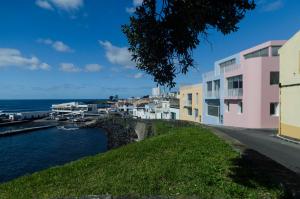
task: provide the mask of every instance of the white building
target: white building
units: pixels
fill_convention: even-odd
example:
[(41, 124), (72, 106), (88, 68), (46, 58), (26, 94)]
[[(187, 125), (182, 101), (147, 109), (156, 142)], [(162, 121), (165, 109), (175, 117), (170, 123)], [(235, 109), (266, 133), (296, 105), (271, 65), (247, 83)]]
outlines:
[(161, 90), (160, 87), (155, 87), (157, 88), (152, 88), (152, 97), (157, 97), (161, 96), (162, 92), (161, 94)]
[(173, 120), (179, 119), (179, 104), (178, 99), (154, 99), (152, 102), (148, 103), (143, 103), (138, 105), (133, 108), (133, 116), (134, 118), (147, 119), (164, 119), (168, 120), (171, 119), (175, 119)]
[(53, 104), (52, 107), (52, 112), (59, 114), (76, 113), (88, 113), (86, 112), (93, 113), (97, 113), (97, 105), (95, 104), (85, 104), (81, 102), (69, 102), (71, 103)]
[(26, 112), (10, 113), (8, 114), (9, 120), (13, 120), (11, 121), (18, 120), (28, 120), (41, 118), (49, 116), (50, 111), (34, 111), (30, 112)]
[(141, 103), (143, 104), (140, 104), (134, 107), (133, 110), (133, 117), (135, 118), (144, 119), (148, 119), (146, 108), (147, 104)]

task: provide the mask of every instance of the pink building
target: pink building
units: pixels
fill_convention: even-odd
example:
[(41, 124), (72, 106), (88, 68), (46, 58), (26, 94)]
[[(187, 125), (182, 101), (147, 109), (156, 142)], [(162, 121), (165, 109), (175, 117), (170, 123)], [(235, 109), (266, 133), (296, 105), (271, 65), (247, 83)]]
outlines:
[(229, 60), (223, 59), (222, 63), (220, 63), (220, 73), (224, 75), (224, 92), (222, 101), (224, 102), (224, 117), (223, 125), (228, 126), (232, 126), (248, 128), (277, 128), (279, 120), (279, 63), (278, 50), (286, 41), (270, 41), (243, 51), (233, 56), (229, 57)]

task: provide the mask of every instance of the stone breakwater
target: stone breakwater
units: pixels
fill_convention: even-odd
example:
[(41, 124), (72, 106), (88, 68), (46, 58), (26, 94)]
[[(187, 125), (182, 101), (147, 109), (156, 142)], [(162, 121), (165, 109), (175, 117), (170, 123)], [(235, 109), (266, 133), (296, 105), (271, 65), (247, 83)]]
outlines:
[(87, 127), (98, 128), (104, 129), (106, 133), (108, 141), (107, 146), (108, 144), (108, 149), (111, 149), (126, 145), (132, 142), (136, 141), (140, 141), (152, 135), (153, 135), (151, 126), (151, 122), (147, 121), (143, 121), (130, 118), (106, 117), (108, 118), (102, 118), (98, 120), (94, 123), (90, 125), (87, 125)]

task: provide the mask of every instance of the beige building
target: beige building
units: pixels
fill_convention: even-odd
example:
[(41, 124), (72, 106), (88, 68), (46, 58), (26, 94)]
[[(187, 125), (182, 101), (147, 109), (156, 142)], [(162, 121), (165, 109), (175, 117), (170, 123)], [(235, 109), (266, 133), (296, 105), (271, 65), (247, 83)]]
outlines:
[(280, 57), (280, 118), (279, 135), (285, 137), (292, 138), (300, 140), (300, 31), (287, 41), (279, 51)]
[(180, 87), (180, 120), (192, 121), (201, 123), (202, 119), (202, 84), (197, 84), (193, 85), (189, 85)]

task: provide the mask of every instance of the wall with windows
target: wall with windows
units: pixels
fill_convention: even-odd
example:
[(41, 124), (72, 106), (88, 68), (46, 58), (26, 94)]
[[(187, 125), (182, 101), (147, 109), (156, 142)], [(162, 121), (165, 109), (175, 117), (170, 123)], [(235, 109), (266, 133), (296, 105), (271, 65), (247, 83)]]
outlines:
[(206, 79), (203, 80), (203, 85), (205, 85), (209, 82), (212, 82), (211, 91), (205, 86), (203, 88), (203, 89), (207, 89), (203, 92), (203, 106), (202, 117), (203, 123), (208, 124), (210, 124), (219, 125), (223, 123), (223, 104), (221, 99), (223, 95), (224, 87), (224, 80), (223, 76), (219, 75), (218, 76), (214, 76), (210, 78)]
[(189, 85), (180, 87), (180, 112), (179, 117), (180, 115), (180, 120), (184, 120), (198, 122), (200, 123), (202, 120), (202, 84), (197, 84), (193, 85)]
[(281, 84), (280, 93), (280, 124), (279, 133), (280, 135), (300, 140), (300, 78), (300, 31), (289, 40), (286, 43), (279, 51), (280, 57), (280, 86)]
[[(279, 46), (283, 45), (285, 41), (270, 41), (244, 51), (240, 52), (240, 68), (224, 73), (225, 78), (224, 115), (224, 125), (229, 126), (233, 126), (249, 128), (278, 128), (278, 114), (272, 114), (275, 110), (271, 110), (279, 100), (278, 74), (279, 68), (279, 63), (278, 50)], [(237, 90), (241, 90), (241, 92), (236, 92)]]

